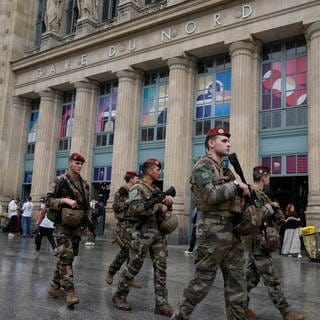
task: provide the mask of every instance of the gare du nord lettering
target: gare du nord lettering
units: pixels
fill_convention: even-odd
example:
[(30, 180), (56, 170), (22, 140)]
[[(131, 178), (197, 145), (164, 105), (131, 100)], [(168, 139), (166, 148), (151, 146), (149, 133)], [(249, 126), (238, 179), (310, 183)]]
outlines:
[[(53, 76), (58, 73), (62, 73), (71, 70), (72, 67), (77, 68), (86, 66), (91, 63), (98, 62), (96, 61), (90, 60), (90, 54), (83, 54), (73, 60), (69, 59), (63, 60), (65, 61), (58, 64), (60, 65), (54, 64), (41, 68), (38, 68), (35, 72), (35, 77), (36, 79)], [(129, 39), (126, 44), (119, 44), (111, 45), (105, 48), (105, 55), (102, 59), (109, 59), (117, 56), (124, 52), (132, 52), (136, 50), (138, 41), (137, 39)], [(172, 40), (176, 35), (173, 26), (168, 28), (160, 31), (158, 41), (160, 42), (164, 42)], [(238, 19), (246, 19), (250, 17), (253, 12), (253, 8), (250, 4), (246, 4), (241, 6), (241, 12), (237, 18)], [(197, 21), (187, 21), (184, 26), (184, 31), (185, 35), (189, 35), (193, 34), (198, 30)], [(214, 28), (218, 27), (223, 26), (223, 17), (221, 13), (214, 13), (212, 17), (212, 24)]]

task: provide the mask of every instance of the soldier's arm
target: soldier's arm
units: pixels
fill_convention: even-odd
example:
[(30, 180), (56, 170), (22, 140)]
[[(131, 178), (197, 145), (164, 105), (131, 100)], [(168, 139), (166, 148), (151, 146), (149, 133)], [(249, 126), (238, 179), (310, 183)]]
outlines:
[(57, 178), (54, 182), (50, 183), (48, 193), (47, 193), (45, 202), (47, 208), (52, 209), (58, 211), (61, 209), (61, 198), (57, 195), (59, 195), (59, 181)]
[(114, 197), (114, 201), (113, 202), (112, 207), (114, 211), (114, 212), (118, 213), (123, 211), (128, 208), (128, 201), (125, 197), (120, 195), (118, 191), (117, 191)]
[(232, 182), (227, 182), (222, 184), (218, 184), (219, 177), (215, 176), (214, 172), (212, 168), (209, 164), (204, 164), (198, 167), (195, 172), (195, 177), (197, 184), (202, 191), (206, 199), (209, 204), (218, 204), (235, 198), (236, 192), (236, 185)]
[(163, 204), (158, 203), (153, 206), (153, 207), (149, 209), (145, 209), (144, 202), (145, 204), (145, 200), (142, 195), (142, 191), (138, 188), (133, 187), (130, 191), (129, 194), (129, 211), (130, 211), (137, 215), (148, 216), (155, 214), (156, 212), (160, 210), (162, 211)]

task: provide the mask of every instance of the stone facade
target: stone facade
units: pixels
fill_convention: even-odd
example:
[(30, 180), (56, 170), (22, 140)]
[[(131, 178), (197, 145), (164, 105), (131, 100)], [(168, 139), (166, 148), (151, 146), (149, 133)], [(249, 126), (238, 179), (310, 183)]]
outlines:
[[(114, 190), (122, 183), (124, 170), (138, 168), (140, 108), (141, 108), (144, 73), (161, 68), (169, 69), (168, 105), (164, 159), (165, 167), (163, 183), (164, 188), (173, 185), (177, 188), (176, 209), (179, 219), (179, 230), (169, 238), (173, 242), (187, 242), (191, 205), (188, 177), (192, 166), (194, 95), (196, 63), (199, 59), (223, 53), (229, 53), (232, 67), (232, 103), (230, 117), (230, 129), (232, 133), (232, 147), (243, 164), (245, 175), (249, 178), (253, 166), (259, 162), (259, 135), (260, 65), (261, 49), (264, 43), (305, 35), (308, 46), (308, 132), (309, 195), (307, 210), (308, 224), (320, 225), (319, 149), (319, 124), (320, 38), (319, 1), (305, 0), (280, 1), (276, 0), (250, 1), (245, 4), (241, 1), (198, 0), (192, 1), (157, 1), (150, 5), (144, 5), (144, 1), (120, 1), (117, 16), (110, 20), (104, 21), (82, 17), (76, 22), (74, 34), (66, 35), (47, 32), (42, 34), (40, 46), (33, 47), (37, 8), (37, 1), (12, 0), (1, 2), (1, 32), (0, 85), (0, 144), (2, 152), (0, 167), (6, 170), (0, 181), (0, 193), (1, 201), (7, 202), (11, 196), (20, 192), (23, 173), (26, 135), (32, 101), (40, 99), (37, 140), (35, 148), (31, 194), (37, 202), (55, 173), (59, 115), (63, 93), (71, 89), (75, 90), (74, 121), (70, 151), (81, 151), (87, 159), (83, 174), (88, 181), (92, 181), (96, 108), (100, 84), (108, 80), (118, 80), (117, 120), (112, 151), (111, 201)], [(115, 220), (108, 214), (107, 228), (114, 226)]]

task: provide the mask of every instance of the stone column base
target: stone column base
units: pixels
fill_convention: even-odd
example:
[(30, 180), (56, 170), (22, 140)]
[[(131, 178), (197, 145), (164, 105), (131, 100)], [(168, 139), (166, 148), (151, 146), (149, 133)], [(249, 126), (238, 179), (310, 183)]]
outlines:
[(312, 225), (317, 226), (315, 227), (320, 228), (320, 194), (309, 194), (308, 199), (308, 204), (305, 213), (306, 218), (306, 222), (307, 226)]

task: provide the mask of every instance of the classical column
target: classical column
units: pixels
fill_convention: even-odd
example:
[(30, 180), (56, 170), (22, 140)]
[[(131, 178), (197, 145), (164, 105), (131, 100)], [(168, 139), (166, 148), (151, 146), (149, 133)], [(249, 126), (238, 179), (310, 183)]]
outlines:
[[(117, 188), (124, 184), (124, 175), (127, 170), (137, 170), (137, 160), (140, 114), (141, 98), (141, 94), (143, 75), (142, 71), (134, 70), (125, 70), (117, 72), (118, 82), (118, 90), (116, 114), (116, 120), (114, 138), (112, 165), (112, 177), (110, 193), (110, 197), (107, 204), (106, 225), (115, 225), (116, 221), (113, 217), (111, 206), (114, 194)], [(107, 231), (105, 236), (108, 236)]]
[(320, 142), (320, 132), (319, 128), (320, 118), (320, 93), (319, 89), (320, 81), (320, 20), (310, 25), (306, 31), (306, 36), (308, 44), (308, 182), (309, 186), (308, 203), (306, 211), (307, 225), (315, 225), (320, 228), (320, 182), (319, 178), (320, 170), (320, 154), (319, 150)]
[(259, 53), (260, 51), (259, 46), (251, 42), (243, 41), (239, 41), (231, 44), (229, 49), (231, 57), (232, 72), (232, 76), (231, 97), (232, 95), (230, 122), (231, 142), (231, 151), (237, 153), (239, 160), (242, 165), (244, 173), (248, 181), (252, 180), (252, 168), (258, 164), (258, 136), (259, 114)]
[(171, 185), (176, 188), (177, 194), (174, 200), (174, 211), (179, 217), (179, 227), (177, 231), (171, 235), (172, 242), (186, 242), (189, 228), (190, 202), (190, 189), (189, 180), (192, 164), (192, 128), (194, 96), (195, 64), (194, 58), (176, 57), (168, 60), (168, 65), (170, 70), (169, 77), (168, 100), (166, 135), (164, 165), (164, 189)]
[(12, 105), (11, 120), (8, 119), (11, 126), (7, 129), (11, 131), (9, 135), (10, 141), (7, 145), (7, 149), (3, 151), (8, 153), (8, 162), (2, 174), (4, 195), (8, 200), (13, 196), (19, 196), (21, 191), (21, 186), (23, 181), (24, 156), (26, 148), (28, 125), (30, 120), (31, 108), (31, 100), (19, 97), (13, 97)]
[(57, 143), (59, 124), (60, 112), (62, 101), (62, 96), (59, 92), (51, 90), (39, 92), (41, 98), (39, 111), (38, 126), (34, 158), (33, 173), (31, 194), (34, 202), (38, 202), (43, 195), (45, 195), (48, 190), (49, 183), (54, 179), (56, 166), (56, 155)]
[(72, 130), (71, 148), (70, 153), (74, 152), (78, 152), (82, 154), (86, 160), (81, 172), (82, 177), (90, 184), (92, 179), (92, 158), (94, 142), (97, 107), (99, 91), (98, 83), (94, 82), (86, 82), (83, 81), (74, 83), (76, 90), (76, 94), (73, 125)]

